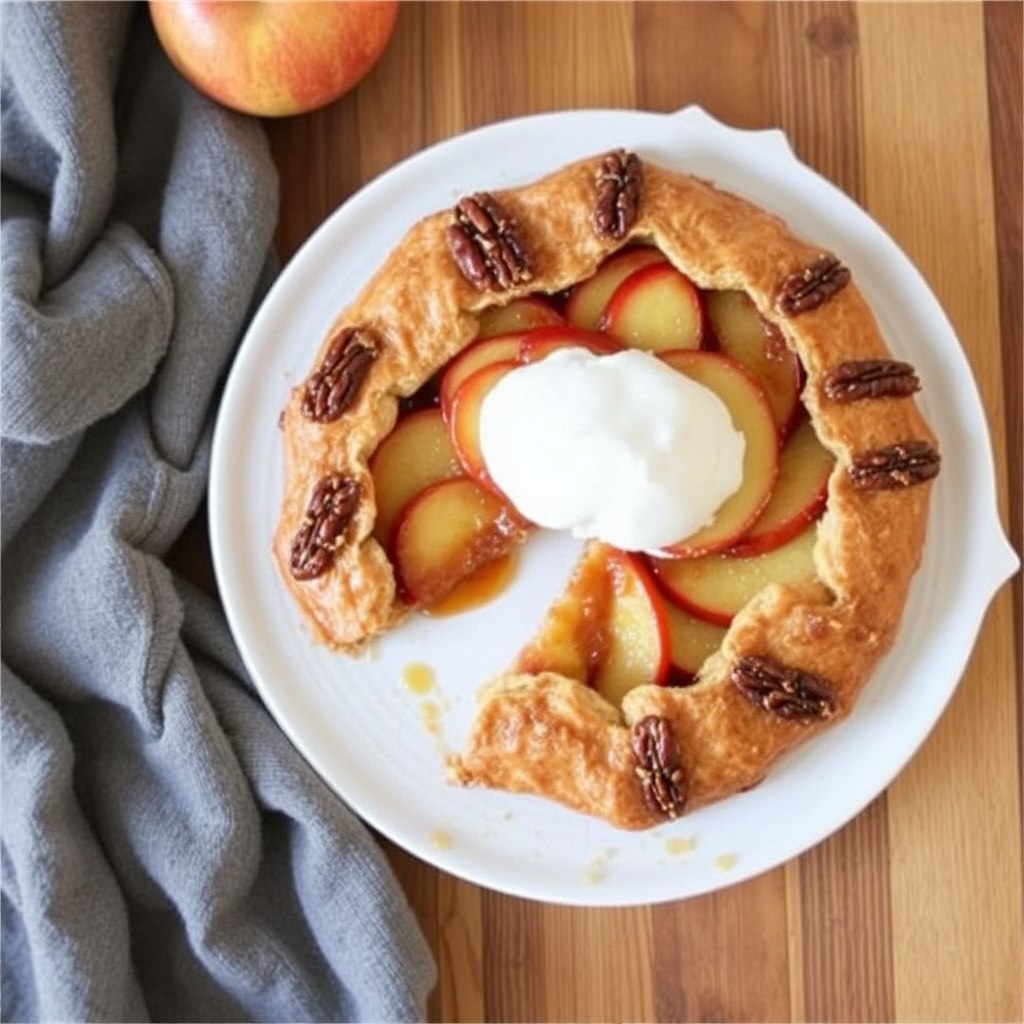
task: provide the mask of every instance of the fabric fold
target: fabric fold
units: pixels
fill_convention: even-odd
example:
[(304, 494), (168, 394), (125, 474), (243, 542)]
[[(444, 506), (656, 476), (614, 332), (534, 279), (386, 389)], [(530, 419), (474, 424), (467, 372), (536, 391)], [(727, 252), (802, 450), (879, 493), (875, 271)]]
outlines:
[(203, 505), (219, 391), (248, 320), (272, 277), (278, 179), (259, 123), (222, 109), (195, 92), (174, 71), (156, 43), (144, 4), (8, 4), (4, 12), (0, 217), (2, 345), (2, 752), (2, 1020), (421, 1020), (436, 971), (418, 924), (375, 838), (297, 754), (251, 687), (217, 601), (175, 572), (167, 553)]
[[(79, 433), (98, 418), (113, 413), (146, 385), (168, 348), (174, 305), (173, 287), (156, 256), (128, 223), (114, 223), (101, 233), (71, 276), (42, 292), (43, 249), (40, 225), (24, 217), (4, 221), (4, 252), (17, 252), (19, 260), (4, 259), (3, 273), (2, 322), (10, 344), (4, 344), (0, 380), (3, 436), (28, 444), (48, 444)], [(82, 387), (82, 380), (96, 381), (88, 391)]]

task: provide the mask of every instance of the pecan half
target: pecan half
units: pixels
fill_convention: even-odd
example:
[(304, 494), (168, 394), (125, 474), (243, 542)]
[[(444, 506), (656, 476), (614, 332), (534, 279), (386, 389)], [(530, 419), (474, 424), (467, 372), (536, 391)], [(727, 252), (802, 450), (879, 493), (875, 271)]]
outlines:
[(533, 275), (532, 260), (522, 239), (518, 226), (509, 214), (489, 193), (482, 192), (460, 199), (454, 210), (454, 221), (447, 229), (446, 240), (450, 251), (464, 276), (481, 291), (502, 291), (531, 280)]
[(326, 423), (336, 420), (353, 404), (377, 354), (377, 345), (372, 333), (363, 328), (349, 327), (340, 331), (333, 339), (319, 367), (307, 380), (302, 398), (301, 411), (305, 417), (315, 422)]
[(593, 226), (598, 237), (620, 240), (625, 237), (637, 218), (642, 192), (642, 163), (636, 154), (619, 149), (604, 156), (596, 173), (596, 203), (593, 216)]
[(791, 317), (816, 309), (844, 288), (851, 279), (850, 270), (833, 254), (822, 253), (808, 266), (786, 277), (778, 287), (775, 297), (775, 307), (782, 316)]
[(675, 733), (671, 722), (662, 716), (648, 715), (634, 724), (631, 734), (631, 746), (635, 761), (635, 772), (640, 781), (644, 800), (649, 809), (660, 816), (675, 818), (682, 814), (687, 795), (686, 781), (679, 763), (679, 753)]
[(345, 531), (357, 508), (362, 493), (358, 483), (349, 477), (336, 473), (326, 475), (317, 483), (310, 498), (304, 518), (293, 540), (290, 555), (290, 567), (293, 577), (302, 581), (312, 580), (322, 575), (329, 569), (336, 551), (343, 543)]
[(787, 667), (768, 658), (756, 656), (744, 656), (736, 661), (731, 670), (730, 677), (737, 690), (750, 702), (766, 711), (789, 721), (804, 723), (829, 720), (837, 712), (837, 700), (831, 685), (823, 679), (798, 669)]
[(907, 397), (920, 389), (920, 383), (913, 366), (905, 362), (887, 359), (866, 359), (845, 362), (834, 368), (826, 377), (823, 387), (826, 397), (837, 402), (843, 402), (890, 397)]
[(914, 440), (870, 451), (856, 455), (847, 470), (852, 483), (857, 490), (891, 490), (921, 484), (937, 476), (941, 460), (939, 452), (927, 441)]

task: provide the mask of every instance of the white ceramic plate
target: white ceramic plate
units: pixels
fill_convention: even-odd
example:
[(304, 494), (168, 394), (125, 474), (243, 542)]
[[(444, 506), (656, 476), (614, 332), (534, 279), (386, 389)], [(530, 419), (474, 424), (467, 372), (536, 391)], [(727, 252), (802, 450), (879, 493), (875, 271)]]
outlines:
[[(583, 905), (636, 905), (700, 894), (747, 878), (796, 856), (842, 826), (886, 787), (924, 741), (957, 686), (989, 600), (1018, 564), (997, 519), (990, 441), (972, 374), (950, 325), (922, 278), (887, 235), (852, 201), (796, 159), (781, 132), (743, 132), (724, 127), (695, 107), (670, 115), (607, 110), (557, 113), (496, 124), (441, 143), (400, 164), (362, 190), (327, 220), (285, 269), (251, 325), (228, 382), (215, 436), (211, 474), (210, 517), (215, 568), (231, 627), (261, 695), (287, 735), (319, 773), (358, 814), (393, 841), (441, 869), (496, 890), (552, 902)], [(535, 539), (512, 589), (487, 607), (448, 619), (413, 618), (358, 660), (331, 653), (312, 644), (271, 563), (270, 546), (283, 481), (278, 416), (289, 388), (304, 378), (328, 325), (414, 221), (470, 191), (522, 184), (573, 159), (622, 145), (653, 161), (710, 178), (785, 217), (794, 231), (841, 255), (871, 303), (895, 353), (913, 361), (923, 382), (921, 405), (940, 437), (944, 466), (935, 489), (928, 543), (897, 646), (883, 664), (849, 719), (787, 757), (758, 788), (646, 833), (625, 833), (538, 799), (450, 787), (444, 782), (443, 757), (461, 745), (472, 719), (477, 683), (503, 668), (529, 634), (568, 573), (576, 548), (558, 536)], [(427, 693), (416, 693), (403, 683), (403, 668), (416, 661), (429, 663), (438, 681)]]

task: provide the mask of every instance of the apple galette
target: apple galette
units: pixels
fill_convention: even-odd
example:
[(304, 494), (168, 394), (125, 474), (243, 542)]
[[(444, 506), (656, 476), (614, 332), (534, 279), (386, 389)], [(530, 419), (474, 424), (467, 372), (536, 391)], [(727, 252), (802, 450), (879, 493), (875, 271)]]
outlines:
[(795, 237), (779, 218), (711, 184), (617, 150), (570, 164), (526, 187), (473, 194), (414, 225), (333, 327), (282, 414), (286, 486), (273, 548), (280, 572), (317, 640), (349, 653), (417, 609), (432, 609), (541, 529), (570, 530), (583, 541), (573, 576), (504, 673), (484, 683), (469, 740), (447, 765), (452, 783), (540, 795), (624, 828), (644, 828), (753, 786), (783, 752), (845, 716), (895, 637), (925, 538), (930, 488), (940, 464), (936, 441), (913, 399), (920, 383), (913, 367), (892, 355), (842, 258)]

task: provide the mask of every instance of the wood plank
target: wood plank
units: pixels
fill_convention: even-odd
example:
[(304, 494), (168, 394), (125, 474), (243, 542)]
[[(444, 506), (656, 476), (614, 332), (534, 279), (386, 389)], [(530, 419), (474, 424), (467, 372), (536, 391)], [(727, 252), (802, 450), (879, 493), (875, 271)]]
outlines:
[[(465, 5), (462, 14), (462, 60), (465, 71), (467, 124), (471, 126), (545, 111), (585, 107), (621, 107), (634, 105), (631, 4), (621, 3), (519, 4), (481, 2)], [(544, 68), (544, 74), (528, 73), (529, 68)]]
[[(424, 6), (422, 53), (421, 88), (424, 95), (424, 134), (429, 143), (452, 137), (466, 128), (466, 93), (462, 38), (462, 4), (448, 0), (437, 0)], [(444, 69), (444, 74), (438, 74), (437, 69)]]
[[(990, 612), (970, 666), (950, 707), (927, 743), (889, 791), (894, 975), (898, 1019), (1019, 1020), (1021, 1001), (1021, 863), (1015, 681), (1010, 647), (1009, 592), (1004, 591)], [(983, 9), (977, 5), (864, 5), (859, 10), (866, 65), (863, 77), (866, 193), (871, 211), (892, 233), (933, 285), (969, 354), (990, 420), (1004, 498), (1006, 471), (999, 322), (984, 56)], [(909, 61), (900, 40), (914, 38), (916, 59)]]
[(659, 1021), (790, 1020), (789, 966), (788, 962), (785, 871), (780, 868), (739, 884), (697, 898), (652, 907), (656, 993), (655, 1018)]
[(522, 29), (523, 13), (521, 4), (496, 3), (490, 0), (464, 5), (460, 21), (460, 28), (466, 124), (468, 128), (520, 115), (529, 112), (529, 106), (520, 94), (523, 83), (533, 65), (528, 58)]
[(768, 59), (766, 25), (772, 5), (736, 2), (663, 4), (646, 2), (635, 4), (636, 99), (640, 109), (669, 112), (690, 104), (699, 104), (711, 115), (738, 128), (762, 128), (768, 121), (767, 63)]
[(860, 122), (860, 62), (856, 5), (844, 2), (815, 2), (804, 4), (778, 4), (771, 6), (769, 84), (773, 111), (798, 157), (854, 198), (860, 199), (863, 180)]
[(621, 1020), (652, 1020), (656, 973), (652, 968), (652, 934), (649, 908), (590, 909), (548, 905), (541, 909), (545, 936), (544, 988), (547, 995), (543, 1012), (545, 1020), (579, 1022)]
[(484, 970), (484, 1021), (496, 1022), (544, 1021), (548, 1019), (548, 995), (546, 981), (547, 937), (539, 904), (523, 899), (486, 891), (482, 895)]
[[(630, 106), (634, 102), (630, 4), (603, 3), (552, 5), (466, 5), (461, 12), (461, 65), (465, 78), (463, 104), (465, 123), (469, 126), (540, 111), (576, 107)], [(534, 905), (496, 893), (484, 896), (484, 941), (487, 952), (486, 1011), (487, 1020), (618, 1019), (636, 1016), (644, 996), (622, 980), (622, 935), (637, 936), (637, 984), (646, 978), (645, 909), (607, 913)], [(547, 69), (545, 74), (521, 74), (527, 66)]]
[[(1021, 3), (989, 2), (984, 6), (989, 110), (996, 226), (1006, 434), (1009, 447), (1008, 526), (1012, 543), (1018, 552), (1024, 551), (1024, 454), (1021, 447), (1024, 436), (1024, 315), (1024, 241), (1024, 188), (1024, 141), (1021, 134), (1024, 123), (1024, 82), (1020, 73), (1024, 62), (1024, 7)], [(1018, 754), (1024, 749), (1024, 628), (1024, 578), (1019, 574), (1012, 580), (1015, 670), (1018, 702)]]
[(889, 885), (886, 801), (881, 797), (846, 827), (800, 858), (800, 881), (802, 893), (800, 926), (804, 960), (803, 986), (805, 1019), (816, 1021), (894, 1021), (892, 951), (889, 923)]
[(576, 2), (557, 4), (529, 3), (522, 6), (522, 29), (525, 47), (532, 65), (548, 69), (547, 75), (517, 75), (529, 111), (533, 112), (594, 107), (598, 108), (631, 107), (634, 103), (633, 7), (630, 3)]
[[(287, 262), (321, 222), (362, 184), (358, 162), (359, 135), (355, 98), (346, 97), (330, 107), (304, 116), (265, 122), (272, 153), (279, 173), (282, 196), (279, 221), (275, 235), (277, 253), (282, 262)], [(338, 138), (350, 139), (350, 148), (342, 160), (335, 154)]]
[(782, 869), (785, 878), (790, 1008), (788, 1020), (798, 1022), (807, 1021), (805, 983), (805, 945), (803, 923), (803, 889), (801, 879), (801, 858), (793, 858), (784, 865)]
[(436, 1014), (433, 1019), (444, 1021), (480, 1021), (484, 1019), (485, 996), (484, 987), (484, 958), (482, 893), (478, 887), (442, 872), (430, 872), (436, 879), (437, 903), (437, 939), (436, 946), (439, 969), (439, 979), (436, 993)]
[[(788, 1019), (790, 1012), (789, 973), (785, 876), (780, 870), (712, 895), (651, 907), (656, 1020)], [(759, 128), (771, 123), (766, 86), (769, 6), (749, 3), (683, 4), (638, 3), (635, 14), (637, 99), (640, 108), (669, 112), (695, 102), (720, 120), (738, 127)]]
[[(886, 799), (883, 793), (870, 808), (842, 830), (800, 858), (793, 881), (800, 890), (790, 898), (799, 917), (790, 927), (799, 937), (800, 972), (794, 978), (794, 1019), (875, 1021), (892, 1019), (892, 972), (888, 901)], [(863, 163), (860, 126), (861, 64), (857, 9), (853, 3), (780, 4), (772, 7), (770, 82), (773, 105), (797, 155), (855, 199), (863, 199)]]
[(435, 105), (435, 97), (427, 95), (423, 87), (429, 64), (423, 46), (427, 21), (432, 17), (430, 9), (420, 4), (402, 4), (391, 41), (381, 60), (353, 93), (341, 101), (355, 107), (358, 147), (354, 154), (344, 152), (351, 138), (339, 132), (335, 135), (338, 156), (348, 157), (344, 162), (354, 164), (362, 183), (371, 180), (407, 156), (420, 150), (431, 141), (425, 130), (426, 109)]

